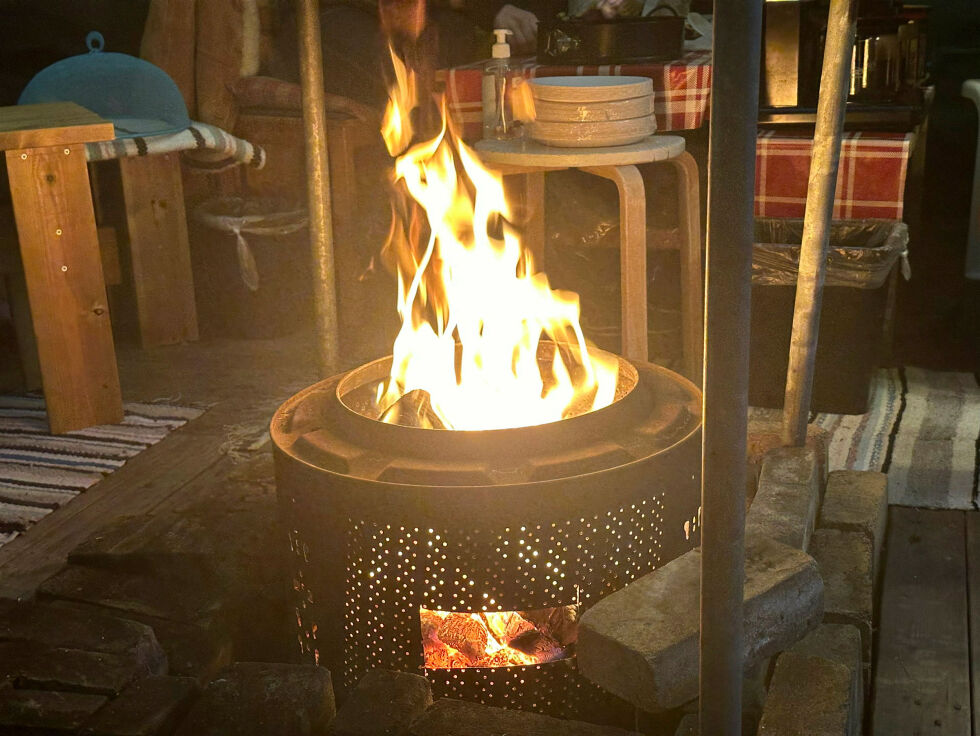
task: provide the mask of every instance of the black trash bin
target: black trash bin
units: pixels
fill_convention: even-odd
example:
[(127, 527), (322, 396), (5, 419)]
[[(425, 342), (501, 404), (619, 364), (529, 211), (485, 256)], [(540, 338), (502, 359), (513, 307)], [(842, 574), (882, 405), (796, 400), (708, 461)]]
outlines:
[[(811, 407), (812, 411), (858, 415), (867, 411), (871, 379), (881, 359), (885, 313), (891, 272), (907, 254), (908, 232), (905, 223), (891, 220), (833, 221), (821, 315)], [(750, 405), (775, 408), (783, 407), (803, 225), (803, 219), (760, 218), (755, 221), (755, 243), (753, 253), (749, 401)]]
[(245, 199), (238, 197), (222, 197), (210, 200), (195, 208), (193, 215), (195, 230), (193, 245), (196, 296), (202, 332), (215, 336), (260, 339), (287, 335), (310, 323), (312, 312), (311, 270), (306, 210), (290, 204), (268, 199)]

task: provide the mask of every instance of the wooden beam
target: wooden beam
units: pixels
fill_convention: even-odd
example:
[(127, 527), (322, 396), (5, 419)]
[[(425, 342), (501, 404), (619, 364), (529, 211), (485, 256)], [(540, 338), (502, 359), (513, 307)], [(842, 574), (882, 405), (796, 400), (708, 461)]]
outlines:
[(935, 736), (962, 736), (971, 732), (971, 709), (965, 523), (964, 513), (959, 511), (938, 511), (892, 506), (880, 606), (879, 642), (874, 683), (873, 734), (879, 736), (920, 733)]
[(120, 422), (123, 416), (121, 395), (86, 161), (83, 147), (60, 144), (55, 147), (6, 151), (7, 168), (40, 363), (51, 432), (60, 433), (88, 426)]
[(968, 585), (971, 677), (973, 706), (972, 713), (973, 733), (980, 735), (980, 512), (969, 512), (965, 514), (967, 530), (966, 559), (968, 579)]
[[(97, 141), (112, 140), (115, 136), (113, 124), (75, 103), (59, 102), (0, 107), (0, 150), (23, 149), (70, 145)], [(84, 161), (84, 150), (80, 155)]]
[(198, 340), (198, 329), (179, 154), (170, 154), (119, 159), (131, 253), (134, 287), (143, 348)]

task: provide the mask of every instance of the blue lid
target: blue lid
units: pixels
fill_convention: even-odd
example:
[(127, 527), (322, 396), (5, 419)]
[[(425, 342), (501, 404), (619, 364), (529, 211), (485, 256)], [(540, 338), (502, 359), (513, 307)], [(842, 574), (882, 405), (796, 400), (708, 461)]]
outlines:
[(183, 97), (173, 80), (160, 68), (148, 62), (126, 54), (103, 52), (104, 40), (100, 33), (93, 31), (85, 38), (90, 53), (73, 56), (52, 64), (35, 75), (22, 92), (17, 104), (71, 101), (78, 104), (113, 122), (117, 139), (175, 133), (188, 128), (191, 124)]

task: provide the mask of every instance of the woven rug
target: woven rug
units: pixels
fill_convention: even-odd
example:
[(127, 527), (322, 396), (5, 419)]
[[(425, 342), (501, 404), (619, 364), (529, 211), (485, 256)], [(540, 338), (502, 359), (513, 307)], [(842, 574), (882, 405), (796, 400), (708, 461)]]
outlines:
[[(978, 472), (980, 468), (980, 387), (974, 374), (938, 372), (914, 368), (880, 370), (874, 379), (868, 413), (860, 415), (816, 414), (812, 421), (829, 433), (829, 469), (876, 470), (889, 475), (889, 500), (891, 504), (921, 507), (971, 510), (978, 508)], [(770, 410), (752, 408), (752, 415), (760, 418), (779, 414)]]
[(167, 434), (203, 413), (201, 409), (154, 403), (128, 403), (124, 405), (125, 416), (121, 424), (92, 427), (62, 435), (51, 435), (48, 430), (44, 398), (31, 396), (0, 396), (0, 545), (9, 541), (55, 509), (67, 503), (139, 453), (164, 438)]

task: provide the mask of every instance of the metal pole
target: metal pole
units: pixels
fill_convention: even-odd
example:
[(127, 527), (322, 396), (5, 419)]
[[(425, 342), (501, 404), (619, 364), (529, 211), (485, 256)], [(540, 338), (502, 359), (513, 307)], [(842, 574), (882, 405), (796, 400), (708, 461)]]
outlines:
[(811, 399), (826, 262), (837, 179), (843, 126), (855, 29), (855, 0), (831, 0), (830, 5), (806, 203), (783, 414), (783, 440), (785, 445), (800, 446), (804, 443)]
[(753, 203), (761, 38), (762, 0), (718, 0), (714, 3), (712, 79), (708, 173), (708, 199), (702, 481), (702, 511), (700, 713), (700, 733), (710, 736), (738, 736), (741, 732), (741, 696), (743, 669), (743, 641), (744, 535), (750, 283), (753, 234)]
[(320, 26), (317, 0), (297, 0), (297, 13), (304, 129), (306, 148), (309, 227), (313, 265), (313, 288), (319, 366), (323, 376), (332, 375), (339, 367), (338, 331), (330, 181), (328, 159)]

